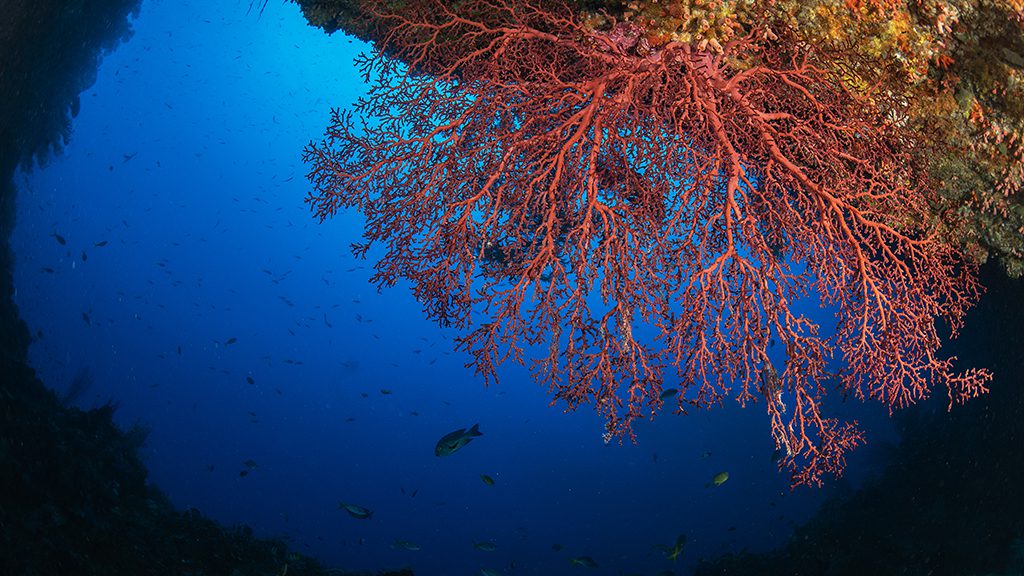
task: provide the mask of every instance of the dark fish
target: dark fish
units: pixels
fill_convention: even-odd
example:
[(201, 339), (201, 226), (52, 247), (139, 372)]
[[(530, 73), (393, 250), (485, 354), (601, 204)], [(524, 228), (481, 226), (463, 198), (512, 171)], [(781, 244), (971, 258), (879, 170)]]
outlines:
[(232, 337), (227, 340), (226, 339), (225, 345), (229, 345), (233, 344), (237, 342), (237, 338), (233, 337)]
[(88, 258), (86, 252), (84, 251), (82, 251), (81, 256), (81, 258), (83, 262), (87, 261)]
[(660, 398), (662, 401), (673, 398), (677, 395), (678, 391), (676, 388), (665, 389), (660, 395)]
[(48, 267), (43, 267), (42, 269), (45, 273), (52, 274), (56, 271), (52, 268)]
[(580, 566), (593, 569), (597, 568), (598, 564), (591, 557), (587, 556), (578, 556), (570, 559), (570, 563), (574, 566)]
[(240, 477), (244, 477), (248, 475), (250, 471), (248, 470), (242, 470), (238, 473)]
[(91, 320), (89, 314), (83, 311), (82, 316), (83, 319), (87, 325), (91, 325)]
[(679, 535), (676, 540), (674, 546), (666, 551), (666, 558), (675, 562), (683, 552), (687, 539), (686, 535)]
[(94, 244), (94, 247), (103, 247), (107, 245), (108, 243), (108, 241), (104, 240), (105, 241), (101, 241)]
[(372, 516), (372, 511), (364, 507), (353, 504), (339, 503), (339, 508), (343, 509), (351, 516), (359, 520), (370, 519)]
[(254, 378), (251, 376), (246, 376), (246, 382), (251, 385), (254, 384)]
[(475, 424), (469, 429), (460, 429), (449, 433), (442, 437), (437, 443), (435, 447), (435, 455), (439, 457), (447, 456), (457, 451), (474, 439), (474, 438), (482, 435), (478, 428), (479, 424)]
[(55, 232), (51, 234), (56, 240), (60, 245), (66, 245), (66, 239), (58, 233)]
[(488, 475), (484, 474), (481, 474), (480, 477), (483, 482), (487, 485), (492, 487), (495, 483), (494, 479)]
[(392, 547), (394, 548), (412, 551), (417, 551), (421, 550), (421, 546), (411, 541), (400, 539), (396, 539)]

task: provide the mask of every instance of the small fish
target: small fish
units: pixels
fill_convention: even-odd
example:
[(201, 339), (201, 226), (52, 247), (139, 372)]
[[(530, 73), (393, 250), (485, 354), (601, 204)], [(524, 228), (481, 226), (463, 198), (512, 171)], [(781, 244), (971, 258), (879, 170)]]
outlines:
[(254, 383), (254, 378), (251, 376), (246, 376), (246, 382), (251, 385), (255, 384)]
[(343, 503), (339, 503), (339, 508), (343, 509), (351, 516), (357, 519), (363, 520), (366, 519), (370, 519), (372, 515), (372, 511), (364, 507), (353, 504)]
[(94, 247), (103, 247), (107, 245), (108, 243), (107, 239), (94, 244)]
[(497, 550), (497, 546), (494, 542), (486, 541), (480, 542), (474, 542), (473, 547), (477, 550), (487, 552), (493, 552)]
[(670, 399), (676, 396), (679, 390), (675, 388), (667, 388), (660, 394), (660, 398), (662, 401)]
[(729, 474), (726, 470), (715, 475), (709, 483), (705, 485), (706, 488), (714, 486), (715, 487), (721, 486), (723, 484), (729, 479)]
[(87, 325), (91, 325), (91, 320), (90, 315), (86, 312), (82, 312), (82, 317), (84, 321)]
[(686, 543), (687, 539), (685, 535), (679, 535), (676, 540), (675, 545), (671, 549), (666, 552), (666, 558), (672, 560), (674, 563), (682, 553)]
[(481, 474), (480, 477), (483, 482), (487, 485), (489, 486), (493, 486), (495, 484), (495, 480), (491, 477), (485, 474)]
[(570, 564), (574, 566), (579, 566), (594, 569), (598, 567), (598, 564), (591, 557), (587, 556), (580, 556), (569, 559)]
[(240, 477), (244, 477), (248, 475), (250, 471), (248, 470), (242, 470), (238, 473)]
[(385, 395), (390, 395), (393, 393), (392, 390), (388, 389), (382, 389), (384, 388), (380, 389), (380, 394)]
[(45, 273), (52, 274), (56, 271), (53, 268), (49, 267), (43, 267), (42, 269)]
[[(243, 462), (243, 464), (247, 469), (252, 470), (258, 468), (258, 464), (252, 459), (247, 459), (247, 460)], [(250, 414), (252, 414), (251, 411)]]
[(551, 549), (555, 552), (560, 552), (563, 548), (562, 544), (557, 543), (555, 543), (551, 545)]
[(233, 337), (231, 337), (225, 341), (225, 345), (229, 345), (233, 344), (237, 342), (237, 338)]
[(81, 259), (84, 263), (85, 262), (88, 260), (87, 253), (84, 251), (82, 251), (81, 254)]
[(435, 447), (435, 455), (441, 457), (450, 455), (457, 451), (474, 439), (474, 438), (482, 435), (478, 428), (480, 424), (475, 424), (469, 429), (460, 429), (449, 433), (442, 437), (437, 443)]
[(61, 246), (66, 245), (66, 239), (62, 236), (59, 234), (55, 232), (54, 231), (51, 235)]
[(421, 546), (413, 542), (406, 540), (396, 539), (392, 545), (392, 548), (407, 550), (412, 551), (417, 551), (421, 550)]

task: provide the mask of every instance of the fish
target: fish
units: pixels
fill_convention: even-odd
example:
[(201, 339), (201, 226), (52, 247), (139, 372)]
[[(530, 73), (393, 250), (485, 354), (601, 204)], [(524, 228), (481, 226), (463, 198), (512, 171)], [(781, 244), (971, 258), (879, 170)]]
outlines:
[(668, 388), (661, 393), (659, 398), (663, 401), (675, 397), (679, 391), (675, 388)]
[(358, 505), (341, 502), (339, 504), (339, 508), (343, 509), (351, 516), (359, 520), (370, 519), (372, 516), (372, 511), (364, 507)]
[(598, 567), (598, 564), (591, 557), (587, 556), (577, 556), (579, 557), (574, 557), (569, 560), (570, 564), (574, 566), (579, 566), (594, 569)]
[(671, 549), (667, 551), (666, 558), (671, 560), (675, 562), (683, 551), (687, 539), (685, 535), (679, 535), (676, 540), (675, 545)]
[[(242, 463), (248, 469), (252, 470), (258, 468), (258, 464), (252, 459), (248, 459)], [(252, 414), (251, 411), (250, 414)]]
[(496, 569), (488, 568), (484, 568), (479, 571), (479, 576), (502, 576), (502, 572)]
[(729, 474), (726, 470), (715, 475), (709, 483), (705, 485), (705, 488), (714, 486), (715, 487), (721, 486), (723, 484), (729, 479)]
[(406, 540), (400, 539), (396, 539), (392, 545), (392, 548), (407, 550), (412, 551), (417, 551), (421, 550), (421, 546), (413, 542)]
[(460, 429), (449, 433), (442, 437), (437, 443), (435, 447), (435, 455), (441, 457), (450, 455), (457, 451), (474, 439), (474, 438), (482, 435), (478, 428), (480, 424), (475, 424), (469, 429)]
[(497, 550), (497, 546), (494, 542), (486, 541), (480, 542), (474, 542), (473, 546), (476, 550), (488, 552), (492, 552)]
[(54, 232), (50, 235), (61, 245), (66, 245), (66, 239), (62, 236), (59, 234), (55, 232)]
[(233, 337), (230, 337), (232, 338), (228, 338), (225, 342), (225, 345), (229, 345), (233, 344), (237, 342), (237, 338)]
[(251, 385), (254, 384), (254, 378), (250, 375), (251, 376), (246, 376), (246, 382)]
[(103, 247), (107, 245), (108, 243), (108, 241), (104, 240), (99, 242), (94, 243), (94, 247)]
[(489, 486), (493, 486), (495, 484), (495, 480), (491, 477), (485, 474), (481, 474), (480, 477), (483, 482), (487, 485)]

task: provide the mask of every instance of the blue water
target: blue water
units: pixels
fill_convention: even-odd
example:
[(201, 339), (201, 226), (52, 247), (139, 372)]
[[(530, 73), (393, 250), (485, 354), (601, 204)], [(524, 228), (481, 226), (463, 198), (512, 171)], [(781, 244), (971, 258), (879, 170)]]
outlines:
[[(317, 225), (303, 201), (308, 189), (300, 152), (327, 124), (330, 106), (346, 107), (365, 89), (351, 59), (369, 47), (340, 33), (330, 37), (306, 25), (295, 5), (271, 2), (258, 20), (246, 0), (144, 2), (133, 39), (105, 58), (94, 86), (86, 92), (65, 153), (18, 178), (16, 300), (36, 339), (31, 359), (45, 383), (62, 393), (81, 368), (90, 369), (95, 383), (76, 403), (88, 409), (113, 399), (119, 424), (143, 423), (153, 429), (143, 453), (152, 478), (179, 508), (193, 507), (219, 522), (251, 524), (259, 535), (288, 537), (298, 550), (345, 569), (411, 568), (422, 575), (475, 574), (486, 567), (512, 574), (558, 574), (574, 570), (568, 558), (585, 555), (598, 562), (593, 574), (684, 574), (701, 557), (777, 546), (830, 495), (872, 475), (872, 450), (892, 438), (891, 427), (880, 407), (838, 406), (840, 416), (861, 418), (872, 444), (851, 457), (847, 477), (824, 488), (792, 491), (771, 460), (773, 445), (762, 405), (742, 410), (730, 399), (722, 408), (681, 417), (666, 413), (639, 426), (637, 445), (603, 444), (603, 422), (586, 408), (567, 414), (519, 367), (505, 366), (498, 386), (484, 387), (451, 346), (454, 333), (427, 322), (405, 284), (379, 293), (368, 281), (373, 261), (354, 260), (347, 247), (361, 237), (361, 218), (352, 212)], [(484, 435), (446, 459), (432, 453), (441, 435), (478, 422)], [(653, 546), (673, 544), (680, 534), (687, 536), (686, 550), (674, 564)], [(370, 520), (354, 519), (338, 507), (340, 501), (372, 509)], [(704, 486), (721, 471), (730, 472), (728, 483), (711, 489)], [(473, 549), (480, 540), (497, 544), (493, 553)], [(421, 550), (395, 548), (396, 539), (415, 542)]]

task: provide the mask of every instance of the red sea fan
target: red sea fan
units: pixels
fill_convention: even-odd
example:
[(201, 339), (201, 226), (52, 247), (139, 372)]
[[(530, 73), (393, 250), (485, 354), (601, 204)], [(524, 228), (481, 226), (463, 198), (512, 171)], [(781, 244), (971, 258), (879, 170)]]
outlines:
[[(836, 379), (840, 391), (902, 407), (926, 396), (936, 381), (948, 385), (952, 402), (982, 393), (990, 375), (984, 370), (953, 374), (949, 359), (939, 357), (938, 318), (956, 330), (980, 291), (971, 269), (933, 227), (929, 183), (914, 164), (912, 135), (905, 133), (884, 90), (855, 92), (832, 70), (815, 64), (831, 58), (783, 31), (758, 26), (710, 51), (680, 41), (651, 46), (640, 24), (609, 21), (602, 31), (582, 23), (565, 7), (519, 0), (447, 2), (421, 0), (392, 13), (384, 1), (372, 1), (378, 49), (360, 62), (373, 87), (352, 113), (335, 111), (325, 139), (305, 150), (314, 189), (308, 200), (320, 220), (353, 206), (367, 217), (361, 255), (375, 242), (385, 249), (374, 278), (383, 287), (405, 278), (431, 318), (464, 331), (457, 345), (472, 354), (474, 367), (490, 381), (503, 361), (532, 359), (532, 374), (570, 408), (589, 401), (607, 419), (606, 438), (631, 434), (631, 422), (659, 410), (664, 386), (679, 387), (677, 409), (710, 406), (731, 395), (743, 403), (763, 398), (770, 416), (772, 433), (796, 484), (820, 484), (822, 472), (840, 473), (846, 451), (864, 440), (857, 427), (822, 416), (828, 362), (837, 351), (845, 366)], [(807, 296), (819, 298), (837, 312), (836, 333), (825, 338), (816, 322), (794, 311), (794, 301)], [(768, 350), (776, 341), (786, 355), (775, 367)]]

